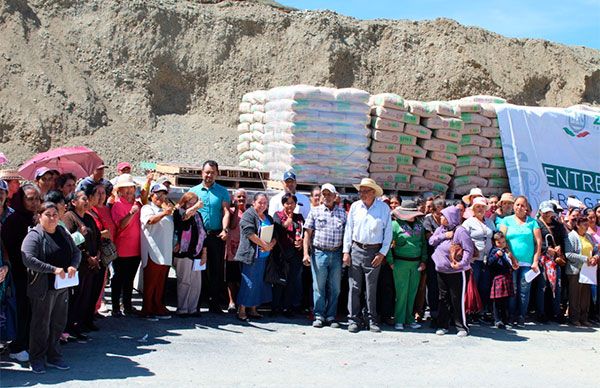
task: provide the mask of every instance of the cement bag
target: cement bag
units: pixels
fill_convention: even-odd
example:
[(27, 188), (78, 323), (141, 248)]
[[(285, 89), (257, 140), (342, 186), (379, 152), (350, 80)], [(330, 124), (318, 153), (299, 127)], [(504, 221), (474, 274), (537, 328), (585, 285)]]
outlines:
[(478, 146), (470, 145), (463, 145), (462, 144), (460, 152), (456, 155), (459, 156), (476, 156), (480, 154), (480, 149), (482, 149)]
[(256, 151), (251, 150), (249, 151), (243, 152), (239, 157), (239, 161), (248, 160), (260, 160), (261, 156), (262, 158), (262, 153), (260, 153)]
[(265, 112), (265, 105), (261, 104), (252, 104), (250, 108), (251, 112)]
[(511, 192), (510, 187), (497, 188), (493, 187), (487, 187), (481, 189), (484, 196), (489, 197), (493, 195), (500, 197), (502, 193), (507, 192)]
[(423, 126), (415, 124), (407, 124), (404, 126), (404, 130), (403, 132), (408, 135), (414, 136), (421, 139), (430, 139), (432, 135), (432, 130)]
[(246, 122), (244, 122), (237, 125), (237, 132), (242, 133), (250, 132), (250, 123)]
[(478, 112), (481, 114), (486, 117), (490, 118), (495, 118), (497, 117), (497, 113), (494, 104), (486, 103), (482, 104), (481, 105), (481, 112)]
[(402, 191), (410, 191), (412, 192), (420, 190), (420, 187), (415, 184), (411, 183), (397, 183), (395, 186), (395, 190)]
[(478, 113), (482, 111), (482, 107), (480, 103), (476, 102), (466, 101), (462, 100), (458, 100), (456, 101), (452, 101), (452, 103), (455, 107), (459, 113)]
[[(446, 174), (451, 175), (455, 173), (455, 166), (451, 164), (437, 161), (429, 159), (417, 159), (415, 162), (415, 166), (422, 169), (436, 172), (440, 172)], [(446, 183), (448, 182), (443, 182)]]
[(376, 141), (372, 141), (370, 146), (370, 150), (373, 152), (378, 153), (399, 153), (400, 151), (400, 145), (398, 144), (384, 143)]
[(501, 138), (497, 137), (499, 138), (490, 138), (490, 146), (493, 148), (502, 148), (502, 143)]
[[(368, 125), (370, 118), (366, 113), (364, 114), (348, 112), (330, 112), (314, 110), (296, 111), (287, 110), (285, 111), (268, 111), (264, 113), (266, 122), (282, 121), (293, 122), (309, 122), (332, 123), (344, 123), (347, 125)], [(255, 112), (254, 115), (258, 114), (263, 112)]]
[(457, 176), (466, 176), (471, 175), (475, 176), (479, 175), (479, 167), (475, 166), (462, 166), (460, 167), (456, 167), (456, 169), (454, 175)]
[(460, 145), (473, 145), (478, 146), (483, 148), (485, 147), (489, 147), (490, 145), (490, 140), (486, 138), (479, 135), (463, 135), (461, 141), (460, 140)]
[(464, 126), (464, 122), (460, 119), (448, 118), (436, 115), (436, 116), (429, 118), (423, 119), (423, 125), (429, 128), (434, 129), (447, 129), (462, 130)]
[(332, 88), (322, 88), (306, 85), (294, 85), (292, 86), (285, 86), (272, 88), (266, 92), (267, 100), (271, 101), (281, 99), (288, 99), (297, 100), (301, 99), (322, 100), (336, 100)]
[(389, 143), (400, 144), (400, 136), (403, 135), (401, 132), (397, 132), (377, 130), (373, 130), (371, 137), (375, 140), (379, 142), (384, 142)]
[(493, 118), (492, 120), (491, 118), (491, 125), (489, 126), (495, 127), (499, 127), (499, 123), (497, 118)]
[(269, 122), (264, 125), (264, 131), (269, 132), (306, 133), (322, 133), (339, 134), (352, 133), (356, 135), (369, 136), (371, 131), (366, 128), (364, 124), (355, 124), (351, 125), (344, 123), (331, 123), (309, 122), (293, 122), (278, 121), (274, 122)]
[(455, 107), (450, 104), (446, 102), (438, 101), (434, 101), (428, 103), (438, 115), (450, 117), (460, 117), (460, 113), (459, 111), (455, 109)]
[(480, 156), (487, 158), (495, 158), (502, 157), (503, 155), (502, 148), (482, 148), (480, 154)]
[(506, 167), (505, 163), (504, 158), (490, 158), (489, 161), (489, 168), (501, 168), (505, 169)]
[(239, 106), (238, 111), (241, 113), (250, 113), (252, 112), (251, 109), (252, 104), (249, 102), (243, 102), (239, 104)]
[(427, 118), (436, 116), (434, 109), (428, 104), (424, 102), (418, 101), (406, 100), (405, 102), (408, 106), (411, 113), (417, 116)]
[(388, 120), (392, 120), (397, 121), (414, 124), (418, 124), (419, 120), (419, 117), (408, 112), (379, 106), (375, 106), (371, 108), (371, 115), (383, 118)]
[(488, 168), (489, 166), (489, 160), (485, 158), (478, 156), (459, 156), (456, 163), (456, 167), (467, 166), (476, 166), (482, 168)]
[(260, 142), (250, 142), (249, 145), (250, 149), (253, 150), (263, 153), (264, 151), (264, 145)]
[(246, 133), (241, 133), (238, 137), (238, 142), (241, 143), (246, 142), (250, 142), (254, 140), (252, 132), (244, 132)]
[(426, 156), (426, 150), (419, 146), (415, 145), (402, 145), (400, 148), (400, 153), (406, 155), (412, 156), (418, 158), (425, 158)]
[(409, 108), (405, 104), (404, 99), (397, 94), (389, 93), (383, 93), (381, 94), (372, 95), (369, 100), (368, 104), (371, 106), (379, 106), (388, 108), (393, 109), (402, 110), (406, 110)]
[(451, 176), (447, 174), (442, 173), (435, 171), (425, 170), (424, 173), (424, 177), (430, 180), (440, 182), (447, 185), (450, 181), (451, 180)]
[(262, 142), (262, 141), (264, 134), (258, 131), (253, 131), (252, 133), (251, 131), (252, 140), (250, 141), (258, 142)]
[(370, 174), (370, 177), (379, 183), (380, 182), (406, 183), (410, 182), (410, 176), (406, 174), (380, 172), (382, 173), (374, 173)]
[(488, 181), (488, 187), (492, 187), (499, 188), (509, 187), (509, 182), (507, 178), (489, 178)]
[(454, 165), (456, 164), (457, 160), (457, 156), (454, 154), (449, 153), (445, 152), (431, 151), (428, 154), (429, 158), (433, 160)]
[(397, 154), (397, 155), (386, 153), (371, 153), (369, 158), (372, 163), (392, 164), (405, 165), (413, 165), (413, 157), (406, 155)]
[(397, 184), (393, 182), (381, 182), (380, 185), (384, 190), (394, 190)]
[(352, 112), (364, 114), (368, 111), (369, 107), (363, 103), (356, 103), (340, 101), (310, 100), (294, 100), (284, 99), (282, 100), (276, 100), (268, 102), (264, 107), (264, 111), (277, 111), (290, 110), (295, 111), (316, 110), (336, 112)]
[(246, 168), (254, 170), (262, 170), (264, 169), (264, 165), (260, 162), (255, 160), (244, 160), (239, 163), (240, 168), (241, 167)]
[(480, 134), (481, 130), (481, 125), (477, 124), (469, 123), (465, 123), (463, 128), (460, 132), (461, 134), (466, 135), (476, 135)]
[(442, 183), (434, 180), (429, 179), (424, 177), (415, 176), (411, 178), (410, 183), (414, 184), (420, 187), (421, 190), (426, 190), (444, 193), (448, 190), (448, 185)]
[[(468, 184), (467, 185), (455, 186), (453, 188), (454, 194), (459, 195), (464, 195), (468, 194), (473, 187), (472, 185)], [(455, 178), (454, 182), (456, 182), (456, 179), (458, 178)]]
[(482, 127), (481, 130), (481, 136), (488, 138), (495, 138), (500, 137), (500, 131), (498, 127)]
[(456, 154), (460, 151), (460, 144), (442, 140), (432, 139), (430, 140), (419, 140), (420, 146), (429, 151), (433, 151), (446, 152)]
[(252, 113), (253, 119), (253, 121), (259, 123), (266, 123), (267, 121), (267, 117), (265, 113), (260, 111), (255, 111)]
[(251, 113), (244, 113), (239, 115), (239, 119), (240, 123), (249, 123), (249, 124), (254, 122), (254, 115)]
[(479, 171), (479, 176), (486, 178), (508, 178), (507, 172), (505, 169), (501, 168), (480, 168)]
[[(306, 143), (311, 144), (315, 142), (325, 143), (329, 146), (344, 146), (363, 147), (366, 149), (370, 143), (367, 137), (360, 135), (355, 135), (351, 133), (341, 134), (335, 134), (302, 132), (291, 135), (293, 144), (302, 144)], [(262, 141), (266, 141), (266, 134)]]
[(240, 142), (237, 146), (237, 150), (239, 154), (241, 154), (245, 152), (250, 150), (250, 142), (248, 141), (243, 141), (245, 142)]
[(422, 176), (424, 172), (424, 170), (420, 168), (410, 165), (400, 165), (398, 166), (397, 167), (397, 172), (404, 174), (407, 174), (413, 176)]
[(371, 128), (378, 129), (390, 131), (403, 132), (405, 124), (401, 122), (375, 117), (371, 117)]
[(249, 127), (251, 131), (257, 131), (263, 133), (265, 132), (264, 126), (265, 124), (257, 122), (250, 124), (250, 126)]
[(475, 176), (463, 176), (459, 177), (454, 177), (453, 184), (455, 187), (458, 186), (470, 185), (471, 189), (473, 187), (486, 187), (487, 185), (487, 179)]
[(354, 88), (341, 88), (339, 89), (335, 89), (334, 92), (335, 100), (337, 101), (352, 102), (366, 104), (369, 100), (371, 95), (366, 91)]
[(263, 90), (259, 90), (247, 93), (242, 96), (242, 100), (243, 102), (247, 102), (251, 104), (262, 104), (266, 103), (267, 99), (267, 91)]
[(461, 119), (466, 123), (473, 123), (481, 125), (482, 127), (486, 127), (492, 126), (492, 121), (488, 118), (482, 115), (475, 113), (462, 113), (461, 115)]
[(455, 130), (447, 129), (437, 129), (432, 131), (435, 138), (439, 139), (446, 140), (457, 143), (460, 143), (462, 136), (459, 131)]
[(372, 173), (375, 172), (396, 172), (397, 170), (397, 166), (395, 163), (391, 164), (371, 163), (369, 167), (368, 171)]
[(460, 101), (469, 101), (481, 103), (503, 104), (506, 103), (506, 100), (500, 97), (485, 95), (474, 95), (476, 96), (471, 96), (465, 97), (460, 99)]

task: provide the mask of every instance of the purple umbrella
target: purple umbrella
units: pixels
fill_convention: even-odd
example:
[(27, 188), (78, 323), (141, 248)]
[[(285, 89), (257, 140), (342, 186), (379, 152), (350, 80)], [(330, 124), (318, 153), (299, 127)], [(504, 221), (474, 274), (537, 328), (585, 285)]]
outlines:
[(62, 173), (72, 173), (78, 178), (82, 178), (92, 174), (95, 168), (103, 164), (101, 158), (92, 150), (82, 145), (77, 147), (61, 147), (38, 154), (26, 162), (19, 168), (19, 172), (27, 179), (34, 180), (36, 170), (42, 167), (56, 170)]

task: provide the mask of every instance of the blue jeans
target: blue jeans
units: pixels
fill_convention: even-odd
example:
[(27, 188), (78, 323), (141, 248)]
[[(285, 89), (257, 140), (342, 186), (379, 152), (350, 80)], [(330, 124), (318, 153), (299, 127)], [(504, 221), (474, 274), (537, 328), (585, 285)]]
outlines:
[(311, 267), (313, 283), (314, 315), (316, 319), (331, 321), (335, 320), (337, 305), (341, 284), (342, 262), (342, 253), (341, 249), (336, 251), (322, 251), (315, 248), (311, 260)]
[(476, 285), (481, 299), (483, 308), (481, 312), (485, 313), (489, 311), (489, 299), (491, 287), (491, 278), (489, 268), (484, 264), (483, 260), (478, 260), (471, 263), (472, 272), (474, 279)]
[(517, 270), (513, 271), (513, 283), (515, 291), (515, 295), (509, 299), (509, 309), (511, 320), (515, 319), (520, 322), (524, 322), (525, 317), (527, 313), (530, 295), (531, 283), (526, 282), (525, 275), (531, 268), (530, 266), (520, 266)]

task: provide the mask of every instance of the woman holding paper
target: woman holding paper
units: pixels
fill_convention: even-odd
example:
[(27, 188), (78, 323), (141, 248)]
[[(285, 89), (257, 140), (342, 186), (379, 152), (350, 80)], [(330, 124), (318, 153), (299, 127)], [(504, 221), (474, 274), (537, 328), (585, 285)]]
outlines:
[[(234, 260), (242, 262), (242, 279), (237, 302), (239, 306), (238, 317), (241, 321), (246, 321), (250, 318), (261, 318), (262, 316), (257, 312), (256, 307), (272, 300), (272, 286), (264, 281), (264, 276), (267, 260), (276, 244), (276, 240), (272, 234), (274, 221), (266, 212), (268, 204), (266, 194), (258, 193), (254, 197), (252, 206), (243, 215), (240, 221), (240, 244)], [(248, 314), (245, 308), (249, 308)]]
[[(598, 247), (594, 243), (592, 238), (587, 232), (589, 225), (589, 219), (583, 215), (573, 220), (574, 229), (568, 234), (568, 238), (565, 240), (567, 264), (565, 268), (568, 280), (569, 292), (569, 320), (572, 325), (577, 326), (591, 326), (588, 320), (588, 316), (591, 296), (591, 287), (590, 283), (582, 283), (581, 272), (586, 270), (586, 267), (592, 267), (598, 265)], [(595, 267), (591, 271), (596, 272)]]
[(75, 245), (69, 233), (63, 227), (58, 226), (59, 212), (55, 203), (45, 202), (38, 211), (40, 223), (27, 234), (21, 248), (24, 265), (31, 271), (27, 289), (27, 293), (31, 303), (31, 323), (29, 348), (31, 368), (34, 373), (44, 373), (46, 365), (52, 367), (63, 370), (69, 369), (63, 359), (59, 343), (59, 339), (66, 325), (68, 313), (68, 288), (60, 288), (60, 280), (74, 277), (81, 259), (81, 252)]
[(198, 210), (204, 205), (195, 193), (189, 191), (182, 196), (176, 207), (173, 218), (174, 218), (175, 234), (177, 242), (174, 251), (174, 261), (177, 278), (177, 308), (176, 315), (184, 317), (189, 316), (198, 316), (198, 303), (201, 291), (202, 274), (200, 267), (205, 265), (207, 260), (207, 248), (203, 246), (206, 233), (202, 218)]
[[(505, 236), (512, 256), (518, 261), (519, 268), (513, 272), (513, 283), (516, 287), (515, 292), (515, 297), (511, 297), (509, 301), (509, 308), (511, 316), (511, 322), (516, 322), (517, 326), (524, 326), (525, 319), (528, 309), (532, 277), (528, 281), (528, 276), (535, 275), (540, 273), (539, 262), (541, 251), (542, 241), (540, 228), (536, 220), (528, 215), (530, 207), (526, 196), (518, 196), (514, 202), (514, 214), (503, 218), (500, 225), (500, 230)], [(532, 270), (527, 277), (526, 274)]]

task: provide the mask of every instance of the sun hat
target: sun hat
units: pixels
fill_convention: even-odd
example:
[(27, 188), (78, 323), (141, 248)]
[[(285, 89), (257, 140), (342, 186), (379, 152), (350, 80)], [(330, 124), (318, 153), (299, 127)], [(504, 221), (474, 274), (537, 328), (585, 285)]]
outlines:
[(118, 176), (115, 184), (114, 187), (116, 189), (124, 187), (133, 187), (137, 186), (131, 174), (123, 174)]
[(489, 206), (487, 202), (487, 199), (483, 197), (474, 197), (472, 201), (471, 208), (472, 208), (477, 205), (482, 205), (484, 206), (486, 210), (490, 207)]
[(360, 187), (367, 187), (375, 190), (377, 198), (383, 194), (383, 190), (373, 179), (369, 178), (363, 178), (360, 183), (361, 184), (354, 184), (353, 186), (358, 190), (360, 190)]
[(469, 193), (470, 194), (465, 195), (462, 197), (462, 201), (468, 205), (470, 205), (473, 198), (473, 196), (483, 197), (484, 196), (482, 190), (479, 188), (472, 188)]
[(416, 217), (425, 215), (418, 210), (418, 206), (416, 201), (412, 200), (403, 200), (400, 206), (394, 209), (392, 213), (395, 217), (403, 220), (407, 220)]
[(15, 180), (25, 180), (25, 179), (22, 175), (21, 176), (17, 170), (0, 170), (0, 179), (8, 181)]
[(321, 186), (321, 192), (325, 191), (323, 190), (327, 190), (329, 191), (333, 194), (337, 194), (337, 191), (334, 185), (330, 183), (326, 183)]
[(512, 194), (507, 192), (502, 194), (500, 200), (496, 203), (500, 204), (503, 202), (508, 202), (513, 203), (515, 202), (514, 198)]
[(121, 162), (117, 164), (117, 171), (121, 171), (125, 169), (126, 168), (132, 168), (131, 164), (128, 162)]

